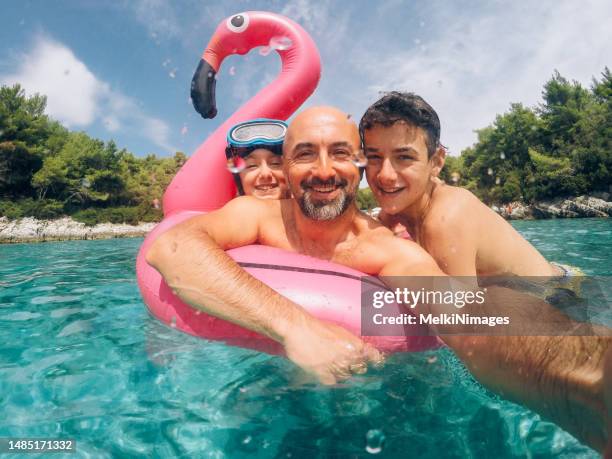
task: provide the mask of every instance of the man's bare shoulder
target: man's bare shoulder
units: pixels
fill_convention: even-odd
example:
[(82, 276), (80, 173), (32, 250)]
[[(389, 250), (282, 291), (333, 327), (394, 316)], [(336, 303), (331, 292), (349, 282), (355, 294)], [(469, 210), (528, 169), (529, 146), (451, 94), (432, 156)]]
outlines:
[(216, 225), (231, 226), (235, 224), (243, 224), (248, 223), (257, 225), (257, 222), (268, 217), (271, 213), (278, 212), (279, 206), (277, 201), (263, 200), (250, 196), (240, 196), (233, 199), (227, 203), (221, 208), (205, 214), (194, 217), (181, 224), (182, 228), (196, 227), (203, 225)]

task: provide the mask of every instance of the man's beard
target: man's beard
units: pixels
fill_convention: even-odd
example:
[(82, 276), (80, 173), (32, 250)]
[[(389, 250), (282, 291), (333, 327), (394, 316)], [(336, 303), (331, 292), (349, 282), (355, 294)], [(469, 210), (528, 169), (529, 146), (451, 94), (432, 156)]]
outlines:
[[(302, 182), (301, 186), (304, 192), (298, 200), (300, 208), (305, 216), (313, 220), (324, 221), (332, 220), (343, 214), (351, 205), (354, 201), (355, 197), (355, 190), (347, 190), (348, 182), (344, 179), (332, 179), (323, 181), (317, 178), (314, 178), (309, 181)], [(312, 196), (312, 186), (331, 186), (340, 187), (340, 192), (337, 197), (332, 200), (315, 200)]]

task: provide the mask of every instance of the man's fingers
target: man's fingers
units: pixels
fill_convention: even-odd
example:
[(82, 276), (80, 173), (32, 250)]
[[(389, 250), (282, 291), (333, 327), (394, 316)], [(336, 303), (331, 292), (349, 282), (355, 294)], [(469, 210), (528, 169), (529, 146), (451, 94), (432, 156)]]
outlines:
[(359, 375), (364, 374), (367, 372), (367, 365), (364, 361), (359, 363), (349, 365), (349, 369), (351, 373)]
[(377, 366), (384, 364), (384, 355), (374, 347), (367, 343), (364, 347), (363, 352), (366, 360), (372, 363)]
[(335, 376), (330, 372), (322, 374), (317, 375), (319, 380), (322, 384), (327, 385), (335, 385), (337, 381)]

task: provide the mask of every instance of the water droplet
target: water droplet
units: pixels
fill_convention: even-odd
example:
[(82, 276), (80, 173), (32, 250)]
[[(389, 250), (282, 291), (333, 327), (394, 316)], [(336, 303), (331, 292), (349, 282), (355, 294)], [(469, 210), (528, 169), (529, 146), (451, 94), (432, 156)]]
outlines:
[(359, 168), (365, 168), (367, 165), (367, 157), (362, 153), (364, 152), (360, 152), (356, 154), (353, 157), (352, 161), (355, 166)]
[(424, 27), (425, 26), (425, 22), (424, 21), (420, 21), (419, 25), (421, 26), (419, 27)]
[(162, 64), (163, 67), (167, 67), (171, 62), (171, 60), (169, 59), (167, 59), (163, 61)]
[(208, 78), (211, 78), (213, 76), (213, 72), (211, 71), (210, 70), (207, 74)]
[(227, 163), (227, 168), (231, 173), (235, 174), (239, 173), (245, 169), (246, 165), (246, 164), (243, 158), (239, 157), (234, 157), (230, 159), (229, 159)]
[(500, 184), (501, 180), (499, 177), (496, 177), (495, 184), (498, 185)]
[(273, 49), (268, 46), (263, 46), (265, 47), (261, 47), (258, 52), (262, 56), (266, 56), (270, 54), (272, 50)]
[(430, 364), (432, 364), (436, 362), (437, 360), (437, 356), (431, 356), (427, 358), (427, 362)]
[(269, 46), (271, 49), (275, 49), (281, 51), (286, 50), (292, 47), (293, 43), (289, 37), (281, 36), (275, 36), (270, 39)]
[(502, 153), (500, 153), (500, 157), (501, 159), (505, 159), (505, 155), (502, 151)]
[(248, 435), (242, 440), (243, 445), (244, 443), (245, 445), (250, 443), (252, 439), (252, 437)]
[(489, 175), (493, 175), (493, 170), (492, 168), (488, 168), (487, 172), (488, 174)]
[(173, 68), (169, 73), (170, 78), (174, 78), (173, 79), (176, 77), (176, 73), (178, 69), (177, 68)]
[(383, 448), (385, 437), (382, 431), (378, 429), (372, 429), (367, 432), (366, 437), (366, 451), (371, 454), (377, 454), (381, 452)]
[(176, 316), (172, 316), (170, 325), (172, 328), (176, 328), (176, 323), (177, 321)]
[(183, 126), (181, 130), (181, 135), (185, 135), (188, 131), (188, 130), (187, 126)]
[(420, 45), (421, 41), (419, 38), (415, 38), (417, 39), (414, 39), (414, 43), (418, 45), (419, 43)]
[(232, 76), (234, 76), (236, 73), (235, 67), (233, 66), (231, 66), (229, 70), (229, 74)]

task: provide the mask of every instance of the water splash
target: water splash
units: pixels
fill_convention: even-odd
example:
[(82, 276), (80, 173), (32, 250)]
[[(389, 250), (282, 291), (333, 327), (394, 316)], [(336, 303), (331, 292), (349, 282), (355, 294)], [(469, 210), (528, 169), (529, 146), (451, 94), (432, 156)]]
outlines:
[(169, 73), (170, 78), (174, 78), (173, 79), (176, 77), (176, 73), (178, 69), (177, 68), (173, 68)]
[(372, 429), (367, 432), (366, 437), (366, 451), (371, 454), (377, 454), (381, 452), (383, 448), (384, 440), (385, 442), (385, 437), (382, 431), (378, 429)]
[(247, 444), (248, 444), (252, 441), (252, 437), (248, 435), (242, 440), (242, 443), (246, 445)]
[(294, 45), (292, 41), (289, 37), (283, 36), (275, 36), (270, 39), (269, 43), (269, 47), (274, 50), (282, 51), (290, 48)]

